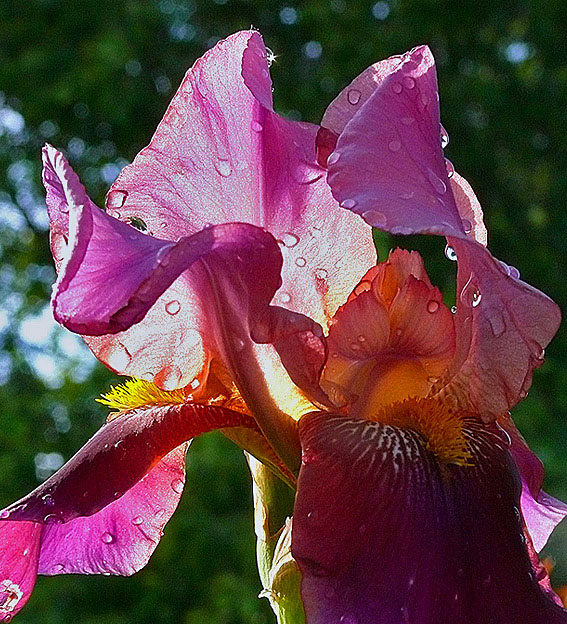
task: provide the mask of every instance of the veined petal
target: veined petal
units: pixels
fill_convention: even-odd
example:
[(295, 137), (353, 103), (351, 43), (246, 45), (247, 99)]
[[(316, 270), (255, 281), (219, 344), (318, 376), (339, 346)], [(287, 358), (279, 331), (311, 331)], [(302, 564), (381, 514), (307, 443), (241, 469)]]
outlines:
[(185, 483), (184, 462), (187, 440), (212, 429), (237, 426), (257, 429), (253, 419), (248, 415), (223, 408), (186, 404), (139, 409), (122, 415), (110, 421), (64, 466), (29, 495), (0, 512), (0, 579), (0, 621), (6, 621), (23, 606), (32, 591), (36, 574), (95, 573), (131, 575), (145, 565), (159, 541), (164, 526), (176, 508)]
[(465, 419), (463, 431), (470, 447), (472, 466), (444, 462), (426, 448), (424, 437), (410, 429), (312, 412), (300, 421), (300, 433), (304, 455), (298, 485), (291, 550), (303, 573), (302, 591), (308, 624), (329, 624), (339, 622), (374, 624), (410, 623), (431, 624), (485, 624), (492, 621), (502, 624), (557, 624), (567, 622), (567, 614), (542, 591), (534, 574), (523, 535), (519, 505), (520, 485), (513, 461), (507, 451), (506, 440), (494, 425), (482, 425), (473, 418)]

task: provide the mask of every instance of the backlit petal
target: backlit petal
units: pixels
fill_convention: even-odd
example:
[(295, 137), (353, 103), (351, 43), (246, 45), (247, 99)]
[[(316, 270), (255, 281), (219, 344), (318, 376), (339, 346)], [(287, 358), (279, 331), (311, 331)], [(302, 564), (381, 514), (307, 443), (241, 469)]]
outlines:
[(294, 514), (292, 551), (303, 573), (302, 591), (308, 624), (334, 624), (338, 622), (373, 624), (411, 623), (428, 624), (486, 624), (493, 621), (499, 624), (555, 624), (567, 622), (567, 613), (551, 601), (538, 585), (524, 541), (521, 520), (517, 510), (520, 494), (519, 480), (501, 433), (493, 426), (485, 427), (468, 420), (464, 431), (470, 442), (473, 466), (463, 466), (440, 462), (425, 446), (420, 434), (388, 425), (313, 413), (300, 420), (300, 434), (304, 454)]

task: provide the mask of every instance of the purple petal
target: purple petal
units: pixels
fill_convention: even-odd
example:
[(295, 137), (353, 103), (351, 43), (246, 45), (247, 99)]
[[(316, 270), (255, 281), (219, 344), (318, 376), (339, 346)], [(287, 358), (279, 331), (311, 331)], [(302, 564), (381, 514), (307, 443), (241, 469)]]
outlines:
[(43, 530), (38, 570), (40, 574), (52, 575), (66, 573), (131, 575), (146, 565), (161, 537), (164, 527), (177, 507), (185, 482), (185, 457), (186, 445), (184, 444), (167, 455), (138, 482), (119, 498), (91, 516), (76, 518), (64, 524), (48, 524)]
[(337, 147), (328, 163), (329, 180), (334, 196), (340, 201), (342, 206), (359, 214), (371, 225), (398, 234), (429, 233), (451, 235), (465, 234), (451, 189), (440, 140), (440, 122), (434, 61), (429, 48), (422, 46), (406, 54), (396, 70), (386, 76), (354, 117), (346, 125), (338, 140)]
[(24, 606), (32, 592), (35, 583), (37, 572), (37, 564), (40, 541), (43, 527), (35, 522), (0, 522), (0, 542), (2, 546), (0, 550), (0, 622), (8, 622)]
[(299, 422), (304, 457), (299, 479), (291, 549), (303, 573), (302, 591), (308, 624), (334, 624), (341, 622), (372, 624), (414, 623), (425, 624), (486, 624), (493, 621), (502, 624), (557, 624), (567, 622), (567, 612), (556, 605), (538, 585), (527, 550), (518, 511), (520, 487), (515, 467), (507, 451), (504, 438), (495, 425), (483, 426), (473, 420), (466, 421), (465, 434), (470, 442), (473, 466), (463, 466), (442, 462), (426, 448), (423, 438), (410, 430), (362, 420), (311, 413)]
[(502, 414), (526, 396), (531, 383), (533, 369), (543, 364), (544, 349), (560, 326), (560, 312), (555, 303), (538, 290), (509, 275), (505, 268), (481, 245), (471, 240), (452, 238), (448, 241), (458, 256), (457, 302), (456, 322), (457, 332), (457, 352), (444, 381), (450, 380), (448, 386), (441, 391), (444, 396), (453, 395), (460, 404), (474, 409), (485, 418), (491, 419)]

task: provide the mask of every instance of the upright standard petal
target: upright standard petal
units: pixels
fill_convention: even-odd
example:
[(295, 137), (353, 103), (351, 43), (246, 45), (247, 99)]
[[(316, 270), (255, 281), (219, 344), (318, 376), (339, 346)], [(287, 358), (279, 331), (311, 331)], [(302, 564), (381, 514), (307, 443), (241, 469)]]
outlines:
[(457, 347), (449, 373), (441, 380), (437, 390), (450, 383), (444, 396), (454, 395), (462, 407), (469, 407), (491, 420), (502, 414), (525, 396), (531, 382), (532, 369), (541, 363), (543, 350), (558, 328), (560, 316), (557, 306), (542, 293), (522, 282), (484, 248), (486, 237), (480, 207), (468, 184), (458, 176), (449, 179), (440, 142), (439, 108), (434, 64), (430, 50), (421, 46), (406, 54), (396, 70), (386, 77), (347, 124), (339, 137), (335, 154), (329, 161), (329, 184), (341, 205), (358, 213), (370, 224), (396, 234), (430, 233), (448, 236), (459, 262), (457, 313), (456, 317)]
[(557, 624), (567, 622), (567, 612), (555, 604), (539, 586), (526, 547), (518, 508), (520, 493), (519, 480), (502, 434), (494, 425), (481, 426), (476, 418), (462, 414), (462, 429), (470, 454), (466, 462), (442, 456), (443, 439), (435, 441), (410, 428), (313, 412), (299, 422), (304, 457), (298, 484), (291, 549), (303, 572), (302, 591), (308, 624), (390, 624), (397, 623), (442, 624)]

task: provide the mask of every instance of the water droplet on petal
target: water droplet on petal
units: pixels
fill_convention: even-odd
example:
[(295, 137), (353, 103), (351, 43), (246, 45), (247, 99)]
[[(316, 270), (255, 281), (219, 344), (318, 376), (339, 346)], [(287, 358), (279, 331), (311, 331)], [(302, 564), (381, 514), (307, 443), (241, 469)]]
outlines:
[(297, 257), (299, 258), (296, 258), (295, 263), (298, 267), (303, 267), (306, 265), (306, 261), (305, 258), (301, 257)]
[(343, 201), (340, 204), (341, 207), (347, 209), (352, 209), (357, 205), (357, 201), (356, 200), (351, 198), (348, 198)]
[(402, 92), (403, 88), (401, 83), (394, 83), (392, 89), (394, 93), (399, 94)]
[(387, 222), (387, 218), (385, 214), (379, 211), (375, 210), (369, 210), (362, 213), (362, 217), (371, 225), (374, 227), (381, 228), (386, 226)]
[(445, 254), (448, 259), (452, 261), (457, 261), (457, 255), (453, 248), (451, 246), (447, 245), (446, 244), (445, 250)]
[(165, 307), (167, 313), (171, 315), (176, 315), (180, 310), (180, 306), (181, 308), (180, 302), (177, 300), (173, 300), (169, 302), (168, 302)]
[(473, 293), (472, 298), (472, 307), (477, 307), (481, 302), (482, 298), (482, 294), (477, 290)]
[(457, 308), (455, 305), (451, 307), (451, 312), (452, 314), (456, 314), (457, 310)]
[(128, 195), (127, 191), (116, 190), (112, 190), (107, 195), (105, 204), (107, 210), (115, 209), (119, 208), (123, 206)]
[(514, 278), (514, 279), (518, 279), (520, 278), (520, 274), (519, 270), (515, 267), (508, 265), (507, 269), (508, 275)]
[(6, 519), (10, 516), (10, 512), (7, 510), (2, 510), (4, 511), (0, 512), (0, 518), (2, 519)]
[(332, 165), (336, 163), (340, 158), (340, 153), (336, 151), (335, 151), (330, 154), (330, 155), (327, 161), (327, 165)]
[(430, 300), (427, 304), (427, 311), (430, 313), (435, 313), (439, 310), (440, 306), (439, 302), (435, 300)]
[(223, 177), (229, 177), (232, 172), (232, 168), (230, 162), (227, 160), (222, 159), (218, 159), (215, 163), (215, 168), (218, 173)]
[(409, 226), (399, 225), (391, 228), (390, 230), (393, 235), (410, 235), (414, 233), (414, 232), (413, 228)]
[(441, 123), (440, 126), (440, 141), (442, 149), (445, 149), (449, 143), (449, 135)]
[(366, 337), (364, 335), (360, 334), (357, 339), (358, 341), (362, 343), (366, 342)]
[(62, 524), (64, 520), (60, 517), (54, 514), (49, 514), (44, 517), (43, 522), (46, 524)]
[(109, 544), (113, 542), (114, 541), (114, 537), (111, 533), (107, 532), (106, 532), (102, 534), (101, 538), (104, 543)]
[(179, 494), (183, 493), (184, 486), (184, 482), (183, 480), (178, 478), (172, 481), (171, 486), (174, 491), (175, 492)]
[(400, 141), (396, 140), (394, 140), (390, 142), (388, 146), (390, 151), (395, 153), (399, 151), (401, 149), (401, 145)]
[(414, 88), (416, 83), (415, 84), (415, 79), (410, 76), (406, 76), (403, 80), (403, 85), (406, 89), (410, 90)]
[(142, 524), (143, 523), (143, 519), (142, 516), (137, 516), (132, 519), (132, 524), (135, 524), (133, 525), (138, 526)]
[(328, 275), (328, 273), (326, 269), (322, 268), (318, 268), (315, 272), (315, 277), (318, 279), (323, 280), (327, 279)]
[(291, 300), (291, 296), (289, 293), (283, 292), (280, 295), (280, 300), (284, 303), (289, 303)]
[(444, 181), (440, 178), (430, 169), (426, 169), (426, 175), (431, 185), (435, 191), (439, 194), (443, 194), (447, 191), (447, 187)]
[(462, 222), (463, 229), (466, 234), (468, 234), (472, 231), (473, 227), (473, 226), (470, 220), (466, 219), (463, 219)]
[(53, 507), (55, 504), (55, 502), (52, 495), (48, 494), (44, 494), (46, 495), (42, 496), (42, 499), (46, 506)]
[(251, 125), (253, 131), (258, 132), (262, 132), (263, 130), (263, 125), (257, 121), (253, 121)]
[(300, 238), (296, 235), (288, 232), (289, 233), (284, 233), (281, 238), (281, 239), (283, 243), (286, 247), (291, 248), (295, 247), (298, 243)]
[(131, 360), (131, 356), (127, 348), (120, 342), (111, 346), (109, 352), (105, 352), (101, 357), (101, 359), (105, 359), (110, 367), (118, 372), (123, 372), (124, 370), (129, 364)]
[(166, 512), (165, 511), (164, 509), (158, 509), (160, 510), (156, 511), (155, 516), (154, 514), (155, 519), (159, 521), (160, 520), (164, 517)]
[(454, 175), (455, 171), (453, 163), (448, 159), (445, 159), (445, 164), (448, 178), (450, 178)]
[(432, 376), (428, 376), (430, 377), (427, 377), (427, 382), (431, 384), (434, 384), (438, 382), (439, 381), (439, 377)]
[(53, 568), (54, 572), (59, 573), (63, 572), (65, 570), (65, 566), (62, 564), (55, 564)]
[(359, 102), (361, 97), (361, 93), (359, 90), (355, 89), (350, 89), (347, 94), (347, 98), (348, 102), (352, 105), (357, 105)]

